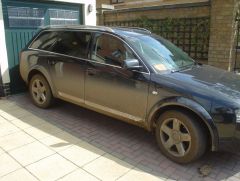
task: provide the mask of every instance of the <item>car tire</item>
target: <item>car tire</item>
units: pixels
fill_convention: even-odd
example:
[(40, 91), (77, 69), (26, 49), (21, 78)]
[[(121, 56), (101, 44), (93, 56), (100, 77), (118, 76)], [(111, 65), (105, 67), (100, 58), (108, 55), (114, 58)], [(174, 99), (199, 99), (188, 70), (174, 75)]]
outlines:
[(160, 148), (160, 151), (167, 157), (173, 161), (179, 163), (184, 164), (192, 162), (199, 158), (205, 153), (207, 145), (207, 135), (204, 130), (199, 121), (195, 116), (188, 112), (182, 111), (173, 110), (162, 113), (159, 118), (156, 125), (156, 132), (155, 130), (157, 142)]
[(35, 74), (31, 79), (29, 85), (29, 90), (31, 97), (32, 100), (35, 105), (41, 108), (45, 108), (44, 109), (48, 108), (52, 105), (54, 101), (54, 97), (53, 97), (51, 89), (47, 81), (44, 76), (40, 74)]

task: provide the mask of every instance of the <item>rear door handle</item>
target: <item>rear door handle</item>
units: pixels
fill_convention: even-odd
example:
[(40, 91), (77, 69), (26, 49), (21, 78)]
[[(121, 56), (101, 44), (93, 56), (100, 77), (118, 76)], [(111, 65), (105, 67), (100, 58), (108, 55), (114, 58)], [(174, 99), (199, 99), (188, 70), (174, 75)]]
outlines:
[(38, 56), (41, 57), (47, 58), (51, 57), (52, 58), (56, 58), (57, 56), (58, 55), (47, 53), (39, 53)]
[(48, 64), (51, 65), (55, 65), (56, 63), (56, 61), (54, 60), (48, 60)]
[(97, 74), (97, 70), (90, 68), (88, 69), (87, 70), (87, 74), (91, 76), (93, 76)]

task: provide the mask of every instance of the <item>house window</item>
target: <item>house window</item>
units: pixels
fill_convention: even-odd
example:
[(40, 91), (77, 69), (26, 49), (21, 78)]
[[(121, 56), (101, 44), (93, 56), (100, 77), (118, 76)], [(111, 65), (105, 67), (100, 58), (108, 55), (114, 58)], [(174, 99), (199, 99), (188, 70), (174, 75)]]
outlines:
[(111, 3), (114, 4), (123, 3), (125, 1), (123, 0), (111, 0)]
[(9, 23), (9, 27), (36, 27), (43, 26), (44, 24), (44, 19), (45, 13), (44, 9), (40, 8), (24, 7), (9, 6), (7, 7), (8, 13)]
[(50, 23), (50, 25), (61, 25), (65, 24), (63, 25), (69, 24), (67, 25), (71, 24), (69, 25), (75, 24), (79, 24), (79, 12), (77, 11), (72, 10), (56, 9), (49, 9)]

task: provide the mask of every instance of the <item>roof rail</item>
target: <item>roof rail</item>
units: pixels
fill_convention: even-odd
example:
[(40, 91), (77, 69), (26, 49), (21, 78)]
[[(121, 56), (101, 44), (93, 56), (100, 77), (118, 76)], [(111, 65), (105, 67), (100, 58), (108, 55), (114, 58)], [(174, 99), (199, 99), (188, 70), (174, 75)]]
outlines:
[(43, 25), (45, 26), (40, 26), (41, 29), (54, 28), (67, 28), (71, 26), (72, 27), (76, 27), (80, 25)]
[(99, 30), (113, 32), (112, 28), (110, 27), (103, 26), (99, 26), (83, 25), (79, 25), (76, 24), (72, 25), (50, 25), (39, 27), (43, 29), (54, 28), (62, 28), (77, 29), (90, 29), (97, 30), (95, 29)]
[(60, 28), (77, 29), (86, 29), (99, 30), (111, 32), (114, 32), (114, 28), (124, 29), (127, 30), (135, 32), (143, 33), (144, 32), (150, 34), (151, 34), (151, 31), (147, 29), (139, 27), (116, 27), (100, 26), (83, 25), (49, 25), (40, 27), (41, 29), (56, 28)]
[(152, 32), (149, 30), (145, 28), (137, 27), (129, 27), (129, 29), (137, 30), (144, 31), (151, 34)]
[(149, 30), (144, 28), (138, 27), (118, 27), (116, 28), (121, 28), (126, 29), (140, 31), (145, 32), (150, 34), (153, 33)]

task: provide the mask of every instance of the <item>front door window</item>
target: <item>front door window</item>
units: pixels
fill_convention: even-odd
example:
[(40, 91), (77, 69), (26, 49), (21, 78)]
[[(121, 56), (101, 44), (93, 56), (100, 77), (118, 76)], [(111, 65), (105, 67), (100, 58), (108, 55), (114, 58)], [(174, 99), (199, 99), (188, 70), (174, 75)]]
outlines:
[(123, 61), (127, 59), (134, 59), (135, 57), (131, 50), (120, 40), (119, 39), (107, 34), (101, 34), (97, 36), (94, 44), (91, 59), (98, 62), (113, 65), (118, 66), (122, 66)]

